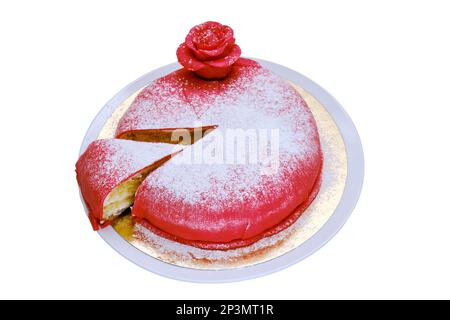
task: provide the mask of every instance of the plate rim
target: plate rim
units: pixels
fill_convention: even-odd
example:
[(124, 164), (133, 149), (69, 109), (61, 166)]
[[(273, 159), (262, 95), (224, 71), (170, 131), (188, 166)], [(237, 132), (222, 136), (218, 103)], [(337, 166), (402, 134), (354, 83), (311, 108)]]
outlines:
[[(312, 236), (302, 244), (288, 252), (273, 259), (250, 266), (238, 268), (218, 270), (211, 270), (195, 269), (171, 264), (152, 257), (132, 245), (121, 237), (111, 226), (98, 231), (101, 238), (118, 253), (128, 260), (148, 271), (176, 280), (200, 283), (218, 283), (242, 281), (264, 276), (281, 270), (291, 266), (306, 258), (321, 248), (334, 237), (347, 221), (355, 207), (361, 194), (364, 178), (364, 155), (361, 141), (355, 125), (348, 114), (335, 98), (319, 85), (307, 77), (287, 67), (266, 60), (251, 58), (257, 61), (264, 67), (298, 85), (307, 91), (324, 106), (334, 120), (343, 138), (347, 154), (347, 178), (342, 196), (334, 212), (323, 226)], [(175, 62), (159, 68), (145, 74), (126, 86), (110, 99), (98, 113), (87, 130), (80, 149), (80, 155), (84, 152), (88, 145), (95, 140), (107, 120), (120, 104), (132, 94), (150, 82), (180, 68), (179, 64)]]

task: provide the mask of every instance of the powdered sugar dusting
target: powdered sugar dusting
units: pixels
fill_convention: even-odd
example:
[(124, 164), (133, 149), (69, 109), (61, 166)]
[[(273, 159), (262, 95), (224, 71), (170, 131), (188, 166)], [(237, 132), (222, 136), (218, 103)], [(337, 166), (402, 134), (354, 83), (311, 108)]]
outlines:
[(298, 93), (284, 80), (263, 68), (249, 68), (243, 70), (241, 75), (230, 82), (220, 95), (215, 96), (215, 101), (204, 116), (202, 122), (218, 124), (220, 131), (228, 128), (257, 129), (279, 129), (281, 142), (280, 151), (299, 156), (305, 156), (309, 153), (319, 151), (313, 149), (318, 146), (310, 141), (317, 141), (317, 133), (314, 120), (306, 104)]

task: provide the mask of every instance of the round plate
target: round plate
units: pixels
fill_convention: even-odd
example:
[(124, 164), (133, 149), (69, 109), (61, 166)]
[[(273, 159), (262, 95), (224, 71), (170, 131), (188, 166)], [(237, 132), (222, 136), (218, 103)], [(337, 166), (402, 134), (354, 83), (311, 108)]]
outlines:
[[(312, 236), (300, 245), (286, 253), (268, 261), (253, 265), (240, 268), (217, 270), (196, 269), (174, 265), (155, 258), (138, 249), (122, 238), (111, 226), (98, 231), (99, 235), (114, 249), (127, 259), (147, 270), (174, 279), (197, 282), (227, 282), (244, 280), (261, 276), (283, 269), (307, 257), (325, 244), (338, 232), (350, 215), (356, 204), (362, 188), (364, 173), (364, 160), (361, 142), (355, 126), (345, 111), (331, 95), (318, 85), (306, 77), (292, 70), (277, 64), (255, 58), (263, 67), (267, 68), (308, 92), (325, 107), (334, 120), (344, 141), (347, 155), (347, 176), (344, 190), (339, 203), (334, 212), (324, 225)], [(88, 145), (97, 138), (104, 125), (119, 105), (131, 95), (150, 82), (180, 68), (179, 64), (173, 63), (146, 74), (125, 87), (108, 102), (97, 115), (88, 130), (82, 144), (80, 155), (84, 152)]]

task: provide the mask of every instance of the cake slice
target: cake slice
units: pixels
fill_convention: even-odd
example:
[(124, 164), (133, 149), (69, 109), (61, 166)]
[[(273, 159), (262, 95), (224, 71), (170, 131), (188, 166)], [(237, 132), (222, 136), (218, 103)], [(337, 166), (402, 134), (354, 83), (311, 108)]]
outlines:
[(148, 143), (117, 139), (108, 139), (106, 140), (97, 140), (91, 143), (76, 164), (77, 180), (85, 203), (88, 209), (91, 223), (95, 230), (105, 227), (114, 219), (133, 204), (136, 191), (138, 187), (147, 176), (154, 170), (159, 167), (173, 155), (181, 151), (183, 146), (163, 143)]

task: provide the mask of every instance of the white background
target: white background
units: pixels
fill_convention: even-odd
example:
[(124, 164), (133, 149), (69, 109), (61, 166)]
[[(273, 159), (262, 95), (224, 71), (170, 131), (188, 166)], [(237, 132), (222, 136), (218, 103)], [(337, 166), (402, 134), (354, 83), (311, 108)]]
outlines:
[[(450, 176), (449, 172), (450, 102), (450, 6), (447, 1), (192, 1), (0, 1), (0, 116), (1, 150), (0, 298), (267, 298), (450, 298)], [(269, 276), (239, 283), (206, 285), (180, 282), (155, 275), (137, 267), (113, 251), (90, 227), (79, 198), (74, 169), (82, 139), (90, 123), (105, 102), (124, 86), (144, 73), (176, 60), (175, 51), (191, 26), (207, 20), (216, 20), (233, 27), (243, 54), (276, 62), (301, 72), (323, 86), (341, 102), (359, 129), (366, 157), (366, 177), (362, 196), (350, 220), (334, 239), (314, 255), (290, 268)]]

